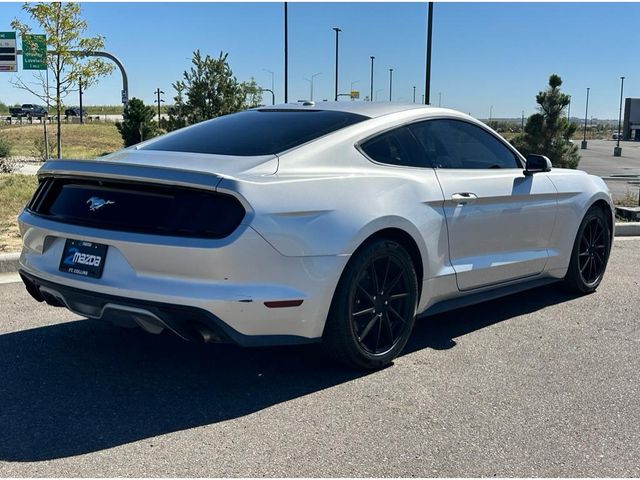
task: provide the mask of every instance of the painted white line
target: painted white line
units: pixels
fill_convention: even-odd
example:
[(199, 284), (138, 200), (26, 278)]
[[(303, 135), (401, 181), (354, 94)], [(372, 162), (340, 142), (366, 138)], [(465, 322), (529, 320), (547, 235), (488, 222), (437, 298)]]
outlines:
[(21, 279), (18, 273), (3, 273), (5, 274), (0, 274), (0, 284), (6, 284), (19, 282), (22, 280)]

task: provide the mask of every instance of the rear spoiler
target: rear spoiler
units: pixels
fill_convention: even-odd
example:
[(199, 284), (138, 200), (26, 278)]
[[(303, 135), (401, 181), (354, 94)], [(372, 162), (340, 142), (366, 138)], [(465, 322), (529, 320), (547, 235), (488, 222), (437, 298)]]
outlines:
[(188, 170), (156, 166), (129, 164), (118, 162), (111, 162), (103, 160), (49, 160), (36, 172), (39, 178), (54, 176), (55, 177), (71, 177), (100, 178), (116, 180), (138, 181), (143, 182), (191, 187), (216, 191), (219, 184), (223, 177), (215, 173), (199, 172)]

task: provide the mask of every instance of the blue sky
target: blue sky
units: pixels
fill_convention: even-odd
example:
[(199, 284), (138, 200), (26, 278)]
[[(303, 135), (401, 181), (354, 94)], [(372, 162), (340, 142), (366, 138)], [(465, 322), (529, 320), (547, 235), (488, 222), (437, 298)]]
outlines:
[[(544, 87), (551, 72), (562, 76), (564, 90), (572, 96), (572, 115), (584, 116), (586, 88), (590, 87), (590, 117), (617, 118), (621, 75), (625, 75), (625, 96), (640, 96), (640, 63), (635, 52), (640, 24), (640, 3), (436, 3), (434, 9), (432, 80), (432, 103), (437, 105), (440, 92), (443, 105), (486, 119), (493, 105), (493, 117), (518, 117), (523, 109), (527, 115), (535, 112), (535, 94)], [(190, 66), (191, 53), (197, 48), (216, 57), (220, 51), (228, 52), (230, 64), (239, 81), (254, 77), (263, 87), (271, 87), (271, 75), (262, 69), (274, 70), (276, 101), (283, 102), (283, 3), (83, 3), (83, 15), (89, 24), (89, 32), (106, 36), (106, 49), (120, 58), (128, 70), (130, 94), (151, 103), (156, 86), (167, 92), (165, 99), (170, 102), (173, 95), (171, 84)], [(389, 68), (393, 68), (393, 100), (411, 101), (415, 84), (418, 100), (424, 92), (424, 80), (427, 8), (425, 3), (289, 3), (289, 101), (309, 97), (309, 83), (303, 80), (320, 71), (314, 82), (314, 99), (333, 99), (335, 34), (331, 27), (340, 26), (340, 92), (347, 92), (354, 81), (354, 88), (368, 96), (370, 55), (376, 56), (374, 86), (380, 100), (389, 99)], [(86, 104), (118, 104), (120, 97), (120, 78), (117, 72), (86, 92)], [(0, 73), (0, 100), (8, 103), (36, 101), (27, 93), (16, 89), (9, 84), (12, 74)], [(11, 18), (26, 19), (18, 3), (0, 3), (0, 30), (8, 30)], [(77, 104), (77, 98), (68, 98), (67, 104)], [(26, 80), (30, 73), (20, 73)], [(268, 93), (263, 101), (271, 102)]]

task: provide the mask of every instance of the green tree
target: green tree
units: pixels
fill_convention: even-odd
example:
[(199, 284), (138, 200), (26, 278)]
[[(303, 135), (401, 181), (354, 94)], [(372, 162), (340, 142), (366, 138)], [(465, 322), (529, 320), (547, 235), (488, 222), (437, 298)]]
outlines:
[(569, 122), (564, 114), (565, 108), (569, 105), (570, 97), (559, 90), (563, 80), (557, 75), (553, 73), (549, 79), (549, 85), (547, 89), (538, 93), (536, 97), (539, 112), (529, 117), (524, 128), (524, 132), (514, 137), (511, 143), (525, 155), (536, 153), (546, 155), (555, 167), (576, 169), (580, 159), (577, 146), (569, 141), (576, 130), (577, 125)]
[(169, 119), (166, 125), (167, 130), (171, 130), (249, 108), (257, 106), (261, 103), (262, 97), (261, 90), (253, 78), (248, 82), (238, 82), (227, 61), (228, 54), (221, 52), (218, 58), (213, 58), (208, 55), (203, 57), (198, 49), (193, 53), (192, 66), (190, 70), (183, 73), (183, 78), (172, 84), (176, 92), (173, 106), (169, 112)]
[[(63, 100), (68, 94), (77, 91), (78, 79), (82, 79), (83, 88), (87, 89), (98, 81), (100, 77), (107, 75), (113, 70), (113, 66), (97, 58), (88, 58), (81, 53), (104, 49), (104, 37), (98, 35), (91, 37), (82, 36), (88, 27), (86, 21), (81, 18), (80, 4), (73, 2), (56, 2), (50, 3), (40, 2), (31, 4), (25, 3), (22, 8), (36, 25), (38, 30), (46, 35), (48, 52), (47, 59), (48, 68), (52, 73), (53, 86), (50, 88), (42, 71), (35, 74), (36, 82), (25, 82), (20, 76), (13, 83), (16, 87), (26, 90), (35, 95), (49, 106), (54, 106), (58, 120), (62, 117), (64, 107)], [(22, 36), (32, 31), (32, 27), (15, 18), (11, 23), (12, 28), (18, 30)], [(57, 158), (62, 156), (61, 124), (57, 122)]]
[(158, 135), (157, 125), (153, 120), (155, 112), (153, 107), (144, 105), (143, 101), (135, 97), (130, 99), (123, 112), (123, 122), (116, 122), (116, 127), (123, 139), (125, 148), (131, 146)]

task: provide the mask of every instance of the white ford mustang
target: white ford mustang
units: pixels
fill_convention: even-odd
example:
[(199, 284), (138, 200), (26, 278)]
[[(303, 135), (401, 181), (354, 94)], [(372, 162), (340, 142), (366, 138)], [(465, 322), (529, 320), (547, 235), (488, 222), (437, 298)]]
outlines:
[(39, 171), (40, 186), (19, 217), (24, 246), (20, 259), (22, 280), (34, 299), (69, 309), (86, 317), (107, 320), (125, 326), (137, 325), (154, 334), (166, 329), (186, 339), (233, 342), (245, 346), (321, 342), (334, 357), (352, 366), (375, 369), (391, 362), (405, 346), (417, 314), (435, 313), (556, 281), (584, 294), (596, 289), (604, 274), (613, 237), (612, 203), (604, 181), (580, 171), (552, 169), (547, 157), (532, 155), (526, 160), (502, 138), (479, 121), (455, 111), (424, 106), (353, 102), (313, 104), (309, 102), (255, 109), (203, 122), (93, 161), (48, 161)]

